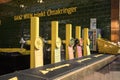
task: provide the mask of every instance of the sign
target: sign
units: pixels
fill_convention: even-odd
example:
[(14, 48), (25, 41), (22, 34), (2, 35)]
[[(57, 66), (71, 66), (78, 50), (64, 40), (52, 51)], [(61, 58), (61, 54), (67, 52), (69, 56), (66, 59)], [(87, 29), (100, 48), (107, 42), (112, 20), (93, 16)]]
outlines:
[(49, 9), (46, 11), (42, 11), (35, 13), (29, 13), (21, 15), (14, 16), (14, 20), (16, 21), (19, 20), (30, 19), (32, 17), (38, 17), (51, 16), (55, 15), (68, 14), (69, 15), (77, 11), (77, 7), (71, 7), (69, 8), (59, 8), (55, 10), (53, 9)]
[(82, 47), (81, 46), (77, 46), (77, 48), (78, 58), (81, 57), (82, 57)]
[(61, 49), (60, 48), (56, 48), (55, 51), (55, 63), (62, 61), (61, 60)]
[(91, 18), (90, 21), (90, 29), (96, 29), (96, 18)]

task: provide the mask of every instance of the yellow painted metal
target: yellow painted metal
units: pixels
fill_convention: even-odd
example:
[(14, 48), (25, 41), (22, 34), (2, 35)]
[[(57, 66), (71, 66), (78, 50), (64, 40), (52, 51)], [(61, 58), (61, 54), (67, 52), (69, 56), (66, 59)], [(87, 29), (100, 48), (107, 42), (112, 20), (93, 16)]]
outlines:
[(60, 38), (58, 37), (56, 40), (56, 48), (61, 48), (62, 43)]
[(26, 43), (28, 45), (30, 45), (31, 41), (30, 43), (30, 40), (27, 40)]
[(4, 52), (11, 53), (17, 52), (23, 55), (29, 55), (30, 53), (30, 51), (23, 48), (22, 49), (20, 48), (0, 48), (0, 52)]
[[(81, 26), (76, 26), (76, 34), (75, 35), (76, 39), (79, 39), (80, 41), (81, 35)], [(76, 58), (78, 58), (78, 55), (77, 50), (75, 54)]]
[[(30, 68), (34, 68), (39, 66), (43, 66), (43, 52), (42, 48), (43, 50), (43, 46), (41, 42), (42, 41), (40, 37), (39, 36), (39, 17), (31, 17), (31, 30), (30, 28), (31, 32), (30, 31), (31, 35), (31, 38), (30, 43), (31, 41), (30, 45), (31, 43), (30, 50)], [(38, 46), (41, 45), (41, 47)]]
[(52, 21), (51, 24), (51, 34), (52, 32), (51, 37), (51, 63), (52, 63), (56, 62), (54, 60), (54, 55), (55, 57), (54, 52), (54, 51), (56, 47), (56, 43), (58, 36), (58, 21)]
[(69, 58), (68, 49), (68, 47), (70, 43), (71, 38), (72, 40), (72, 25), (70, 24), (66, 24), (66, 41), (65, 39), (66, 47), (66, 60), (70, 59)]
[(76, 26), (76, 36), (74, 36), (78, 39), (82, 38), (81, 37), (81, 26)]
[(61, 40), (58, 36), (58, 21), (52, 21), (51, 24), (51, 40), (47, 40), (47, 43), (50, 44), (51, 44), (51, 64), (54, 63), (55, 63), (55, 52), (56, 48), (60, 48), (61, 46)]
[(86, 56), (87, 56), (87, 47), (86, 49), (87, 44), (87, 40), (88, 34), (87, 36), (88, 30), (87, 28), (84, 28), (84, 39), (83, 43), (84, 41), (83, 46), (84, 51), (83, 49), (84, 52), (83, 55)]
[(50, 44), (52, 43), (51, 40), (47, 40), (47, 43)]
[(83, 55), (85, 56), (90, 55), (89, 45), (90, 45), (89, 39), (88, 35), (89, 37), (88, 32), (88, 28), (84, 28), (84, 39), (83, 43), (84, 41), (83, 46), (84, 51)]

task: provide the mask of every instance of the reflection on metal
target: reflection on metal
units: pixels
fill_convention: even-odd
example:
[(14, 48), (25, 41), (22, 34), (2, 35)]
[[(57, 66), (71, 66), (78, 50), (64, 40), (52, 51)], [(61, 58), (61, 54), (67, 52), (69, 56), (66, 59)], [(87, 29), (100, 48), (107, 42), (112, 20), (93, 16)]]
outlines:
[(102, 54), (97, 55), (93, 56), (96, 57), (96, 58), (104, 55)]
[(26, 42), (23, 38), (23, 36), (20, 41), (21, 46), (21, 50), (24, 46), (24, 45)]
[(80, 63), (84, 61), (92, 59), (93, 58), (84, 58), (86, 59), (79, 60), (76, 62)]
[(68, 67), (71, 65), (69, 64), (64, 64), (62, 65), (57, 66), (50, 68), (48, 68), (44, 70), (39, 70), (42, 74), (46, 74), (50, 72), (51, 71), (53, 71), (61, 68)]
[(9, 80), (18, 80), (18, 78), (16, 77), (12, 77), (14, 78), (10, 78)]

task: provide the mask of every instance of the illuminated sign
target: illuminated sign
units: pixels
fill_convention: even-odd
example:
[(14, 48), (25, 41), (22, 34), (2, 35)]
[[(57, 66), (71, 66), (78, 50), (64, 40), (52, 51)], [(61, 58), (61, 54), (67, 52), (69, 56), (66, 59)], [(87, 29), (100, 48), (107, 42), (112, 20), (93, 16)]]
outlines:
[(39, 17), (50, 16), (57, 15), (66, 14), (71, 15), (71, 14), (76, 12), (77, 11), (77, 7), (71, 7), (69, 8), (63, 8), (59, 9), (61, 8), (54, 10), (52, 9), (48, 9), (47, 11), (41, 11), (37, 13), (29, 13), (21, 15), (14, 16), (14, 19), (15, 21), (18, 20), (30, 19), (32, 17)]

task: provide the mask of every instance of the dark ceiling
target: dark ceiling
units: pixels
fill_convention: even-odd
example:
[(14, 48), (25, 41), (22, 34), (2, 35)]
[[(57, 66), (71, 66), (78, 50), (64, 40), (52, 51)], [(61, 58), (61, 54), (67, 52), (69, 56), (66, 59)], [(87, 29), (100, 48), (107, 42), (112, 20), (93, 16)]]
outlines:
[(0, 5), (7, 5), (17, 7), (21, 4), (28, 5), (30, 5), (36, 2), (37, 4), (37, 1), (40, 1), (38, 0), (0, 0)]
[[(39, 8), (43, 8), (44, 5), (46, 9), (47, 8), (50, 8), (51, 6), (54, 7), (59, 5), (60, 3), (62, 7), (63, 6), (68, 4), (74, 1), (74, 0), (0, 0), (0, 17), (3, 16), (1, 17), (6, 16), (12, 16), (17, 14), (20, 13), (21, 9), (22, 9), (24, 8), (25, 10), (28, 9), (30, 10), (28, 11), (29, 13), (31, 9), (29, 8), (35, 8), (33, 7), (37, 5), (38, 6), (42, 6)], [(81, 2), (80, 1), (80, 0), (75, 0), (77, 1)], [(42, 3), (39, 1), (44, 1)], [(81, 1), (82, 3), (82, 0)], [(23, 6), (24, 4), (24, 7)], [(22, 8), (21, 7), (22, 5)]]
[[(93, 1), (89, 0), (0, 0), (0, 17), (13, 16), (19, 13), (20, 13), (21, 9), (21, 5), (23, 10), (23, 8), (27, 10), (29, 11), (27, 12), (33, 11), (31, 10), (37, 9), (33, 7), (37, 5), (38, 6), (39, 5), (41, 9), (44, 8), (43, 6), (45, 6), (45, 10), (46, 8), (50, 8), (51, 6), (54, 7), (59, 6), (57, 5), (61, 6), (65, 6), (64, 7), (69, 4), (71, 5), (72, 4), (73, 6), (74, 3), (79, 5), (81, 3), (85, 3), (86, 5), (87, 6), (86, 2), (87, 3), (89, 3), (94, 2), (91, 4), (95, 5), (95, 2), (105, 1), (103, 0), (91, 0)], [(43, 1), (43, 3), (40, 3), (40, 1)], [(34, 8), (34, 9), (30, 9), (30, 8)], [(23, 6), (24, 4), (24, 8)]]
[(35, 4), (39, 3), (37, 1), (39, 0), (0, 0), (0, 16), (7, 16), (14, 15), (15, 12), (19, 12), (20, 8), (21, 8), (20, 5), (24, 5), (24, 7), (28, 7), (34, 4)]

